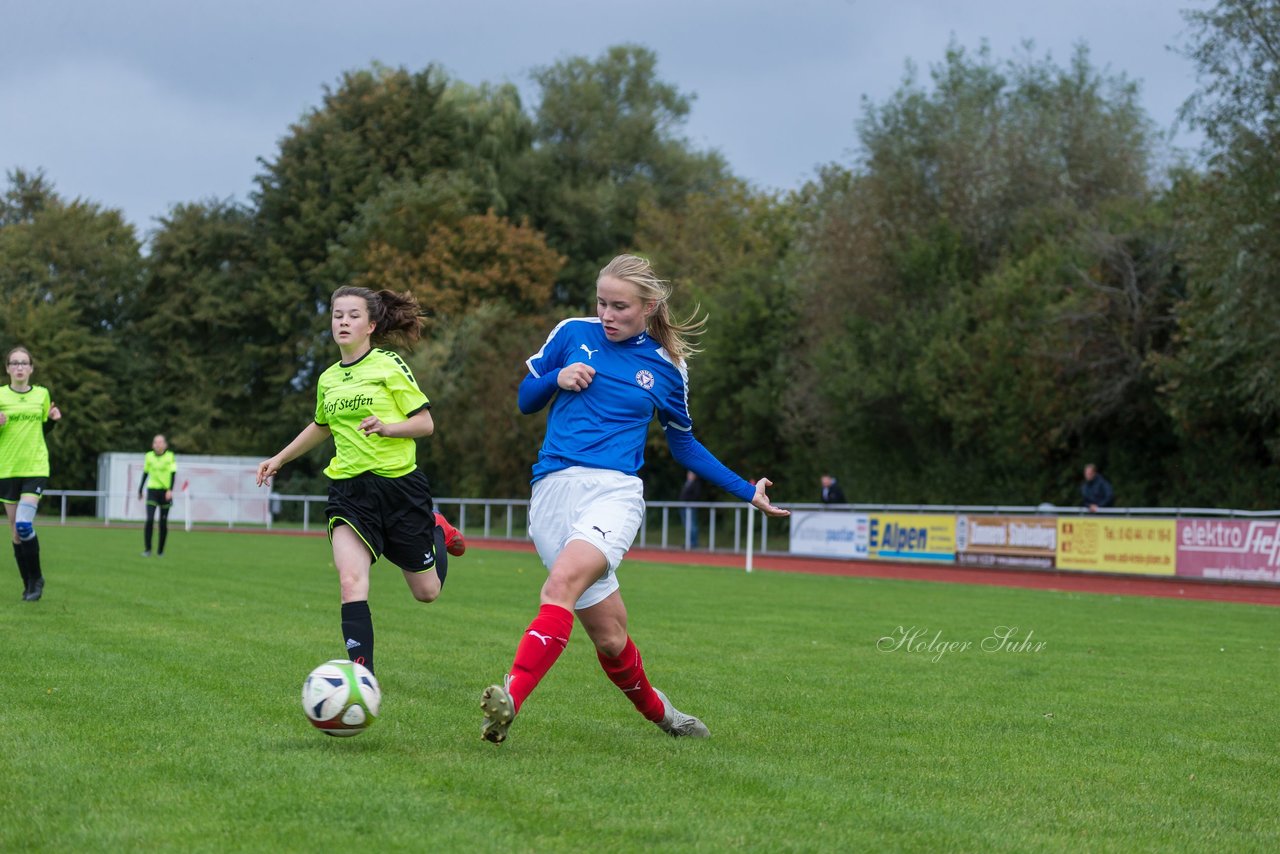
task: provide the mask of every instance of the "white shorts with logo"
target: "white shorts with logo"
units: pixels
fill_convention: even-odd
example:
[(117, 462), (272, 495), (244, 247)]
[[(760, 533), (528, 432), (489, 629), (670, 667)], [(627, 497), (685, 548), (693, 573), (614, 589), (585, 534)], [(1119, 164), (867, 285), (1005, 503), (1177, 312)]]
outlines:
[(575, 604), (575, 609), (583, 609), (597, 604), (619, 588), (616, 571), (643, 523), (645, 507), (642, 481), (637, 477), (611, 470), (582, 467), (571, 467), (543, 477), (533, 484), (529, 513), (529, 531), (541, 559), (549, 570), (568, 543), (574, 540), (582, 540), (596, 547), (606, 558), (607, 567), (603, 576), (584, 592)]

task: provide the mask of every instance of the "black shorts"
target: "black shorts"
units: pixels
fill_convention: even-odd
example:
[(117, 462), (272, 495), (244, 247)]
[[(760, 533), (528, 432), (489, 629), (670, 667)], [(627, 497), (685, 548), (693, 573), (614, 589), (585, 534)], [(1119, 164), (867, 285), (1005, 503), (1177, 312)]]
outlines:
[(171, 507), (173, 500), (166, 500), (165, 495), (168, 490), (162, 489), (146, 489), (146, 504), (163, 508)]
[(436, 567), (436, 520), (428, 481), (421, 469), (397, 478), (390, 478), (366, 472), (352, 478), (333, 481), (330, 485), (326, 510), (330, 540), (336, 525), (343, 524), (350, 526), (366, 545), (375, 561), (382, 555), (406, 572), (426, 572)]
[(21, 495), (26, 494), (42, 496), (48, 477), (12, 477), (10, 478), (0, 478), (0, 502), (7, 503), (18, 503)]

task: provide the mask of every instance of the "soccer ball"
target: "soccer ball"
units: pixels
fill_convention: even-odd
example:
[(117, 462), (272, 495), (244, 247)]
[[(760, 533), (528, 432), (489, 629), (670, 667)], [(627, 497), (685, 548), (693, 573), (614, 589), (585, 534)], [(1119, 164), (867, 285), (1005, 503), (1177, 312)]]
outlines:
[(361, 664), (342, 659), (329, 661), (315, 668), (307, 677), (302, 688), (302, 705), (308, 719), (312, 725), (329, 735), (344, 737), (358, 735), (375, 721), (379, 711), (381, 696), (379, 684), (373, 674)]

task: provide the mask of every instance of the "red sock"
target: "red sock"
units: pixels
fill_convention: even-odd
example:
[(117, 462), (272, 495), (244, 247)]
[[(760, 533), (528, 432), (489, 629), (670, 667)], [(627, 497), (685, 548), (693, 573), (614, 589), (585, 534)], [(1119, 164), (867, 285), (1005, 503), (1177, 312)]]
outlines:
[(566, 647), (573, 625), (573, 615), (571, 611), (553, 604), (544, 604), (520, 641), (508, 679), (507, 689), (517, 711), (527, 697), (550, 669)]
[(617, 657), (611, 658), (597, 650), (597, 655), (602, 667), (611, 680), (619, 687), (646, 719), (655, 722), (661, 721), (664, 714), (664, 704), (647, 679), (640, 654), (632, 640), (628, 636), (625, 647)]

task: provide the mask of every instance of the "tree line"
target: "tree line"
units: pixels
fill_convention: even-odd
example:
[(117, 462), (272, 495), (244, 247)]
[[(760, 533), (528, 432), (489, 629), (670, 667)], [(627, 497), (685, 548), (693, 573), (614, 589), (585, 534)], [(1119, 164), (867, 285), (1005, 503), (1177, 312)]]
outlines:
[[(263, 159), (250, 199), (178, 203), (144, 239), (110, 206), (61, 196), (44, 172), (12, 169), (0, 206), (0, 345), (26, 344), (66, 418), (50, 436), (54, 488), (93, 488), (99, 452), (144, 449), (162, 431), (180, 453), (264, 456), (283, 444), (313, 415), (315, 379), (337, 357), (328, 335), (328, 294), (344, 283), (414, 292), (431, 313), (426, 338), (407, 357), (435, 408), (438, 434), (419, 444), (420, 461), (441, 496), (525, 496), (543, 417), (519, 416), (514, 402), (524, 363), (559, 318), (593, 314), (595, 272), (618, 251), (643, 253), (678, 283), (677, 312), (701, 308), (711, 321), (690, 370), (691, 403), (698, 436), (735, 470), (774, 477), (779, 501), (816, 501), (818, 474), (836, 472), (852, 501), (904, 503), (1075, 503), (1082, 464), (1096, 461), (1129, 506), (1275, 507), (1280, 485), (1280, 315), (1274, 308), (1280, 259), (1279, 8), (1273, 1), (1223, 0), (1211, 9), (1185, 13), (1190, 34), (1183, 50), (1200, 72), (1181, 119), (1205, 134), (1202, 159), (1172, 158), (1128, 79), (1096, 68), (1083, 45), (1062, 65), (1029, 49), (1010, 59), (954, 45), (922, 76), (912, 68), (889, 99), (860, 105), (854, 162), (822, 165), (798, 191), (760, 190), (680, 134), (693, 97), (660, 77), (654, 52), (628, 44), (535, 70), (536, 102), (526, 106), (514, 86), (468, 85), (432, 65), (418, 71), (377, 65), (345, 73)], [(674, 498), (682, 479), (655, 424), (645, 473), (651, 498)], [(320, 491), (324, 449), (292, 467), (281, 490)]]

